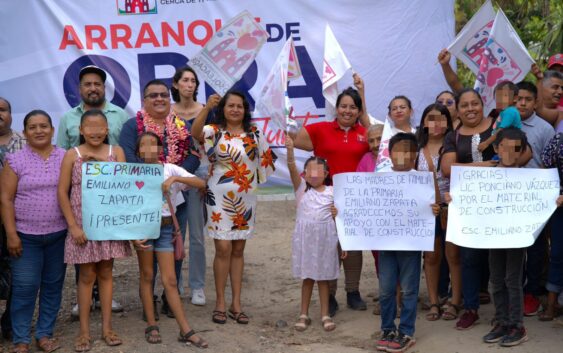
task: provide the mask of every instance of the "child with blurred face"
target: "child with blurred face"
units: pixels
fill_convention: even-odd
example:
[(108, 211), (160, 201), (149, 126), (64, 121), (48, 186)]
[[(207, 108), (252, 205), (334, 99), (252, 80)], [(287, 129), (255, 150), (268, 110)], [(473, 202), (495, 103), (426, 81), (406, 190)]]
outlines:
[[(510, 249), (489, 249), (489, 259), (490, 281), (492, 286), (493, 300), (495, 307), (494, 328), (482, 338), (485, 343), (498, 343), (502, 346), (508, 347), (517, 345), (528, 340), (526, 330), (523, 325), (523, 266), (527, 248), (512, 248)], [(518, 168), (518, 160), (527, 148), (527, 139), (525, 133), (519, 129), (511, 127), (499, 131), (493, 144), (495, 150), (499, 157), (498, 168)]]
[(499, 115), (493, 126), (493, 134), (486, 140), (478, 145), (478, 150), (481, 152), (491, 145), (495, 140), (496, 133), (503, 129), (512, 127), (520, 129), (522, 128), (521, 117), (517, 108), (515, 107), (518, 90), (517, 86), (513, 83), (509, 81), (504, 81), (497, 85), (494, 90), (496, 105), (496, 111)]
[[(421, 265), (421, 251), (386, 251), (379, 251), (379, 271), (381, 318), (381, 336), (376, 343), (377, 350), (391, 352), (404, 352), (416, 342), (414, 337), (416, 316), (417, 301), (419, 289)], [(389, 143), (389, 149), (392, 162), (392, 170), (396, 172), (408, 172), (414, 170), (418, 146), (417, 139), (413, 133), (399, 133), (392, 137)], [(403, 293), (401, 306), (400, 323), (397, 330), (395, 322), (397, 314), (397, 303), (396, 296), (399, 291)], [(431, 204), (434, 215), (438, 214), (440, 207), (436, 204)]]
[[(162, 221), (159, 238), (154, 239), (134, 240), (133, 244), (137, 253), (140, 271), (139, 292), (147, 324), (145, 331), (145, 338), (148, 343), (154, 344), (161, 343), (162, 339), (156, 321), (153, 297), (153, 271), (155, 258), (158, 263), (161, 273), (161, 278), (168, 304), (176, 320), (180, 330), (179, 341), (189, 343), (200, 348), (207, 348), (208, 343), (192, 330), (185, 315), (185, 311), (176, 286), (174, 267), (174, 248), (173, 244), (174, 230), (174, 221), (172, 216), (176, 211), (176, 207), (184, 201), (181, 192), (191, 187), (203, 190), (206, 185), (205, 181), (189, 173), (184, 169), (174, 164), (163, 163), (164, 179), (162, 186), (163, 194), (169, 196), (170, 204), (165, 200), (161, 211)], [(163, 147), (159, 136), (151, 132), (145, 132), (138, 137), (136, 152), (143, 162), (149, 164), (160, 164), (160, 157)]]
[(414, 170), (415, 166), (417, 151), (417, 141), (415, 135), (408, 133), (399, 133), (392, 138), (389, 144), (390, 157), (392, 161), (392, 171), (402, 172)]
[[(304, 165), (304, 175), (296, 168), (293, 139), (286, 135), (287, 164), (291, 180), (294, 188), (297, 204), (296, 224), (292, 237), (292, 270), (294, 278), (302, 280), (300, 316), (294, 326), (295, 330), (301, 332), (306, 330), (311, 324), (309, 313), (310, 302), (314, 284), (317, 283), (319, 294), (322, 326), (325, 331), (332, 331), (337, 327), (329, 314), (329, 281), (336, 279), (339, 275), (338, 237), (334, 220), (337, 212), (334, 206), (333, 188), (327, 184), (329, 175), (328, 165), (326, 160), (315, 156), (308, 158)], [(346, 252), (342, 252), (342, 258), (346, 258)]]

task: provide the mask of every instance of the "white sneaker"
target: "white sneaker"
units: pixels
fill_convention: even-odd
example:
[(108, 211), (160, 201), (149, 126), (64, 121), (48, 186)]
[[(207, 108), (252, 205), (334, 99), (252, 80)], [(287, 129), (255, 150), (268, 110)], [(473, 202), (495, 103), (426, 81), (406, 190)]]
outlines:
[(118, 302), (112, 299), (112, 312), (116, 313), (124, 311), (122, 305)]
[(79, 316), (79, 308), (78, 304), (75, 304), (71, 310), (71, 316), (75, 318), (78, 318)]
[(206, 300), (203, 288), (199, 289), (195, 289), (191, 290), (191, 300), (192, 304), (200, 306), (202, 306), (206, 304)]

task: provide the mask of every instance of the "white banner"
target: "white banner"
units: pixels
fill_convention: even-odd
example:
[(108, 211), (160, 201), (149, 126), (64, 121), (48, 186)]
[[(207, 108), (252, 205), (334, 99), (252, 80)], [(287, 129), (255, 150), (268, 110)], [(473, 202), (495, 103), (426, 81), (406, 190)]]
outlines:
[(485, 48), (488, 39), (492, 28), (495, 16), (495, 12), (490, 0), (487, 0), (458, 34), (454, 42), (447, 47), (448, 51), (459, 59), (477, 76), (480, 64)]
[[(434, 65), (438, 52), (452, 41), (454, 36), (454, 0), (406, 0), (384, 1), (362, 0), (277, 0), (267, 1), (249, 0), (181, 1), (147, 0), (136, 1), (122, 0), (29, 0), (24, 1), (3, 1), (0, 7), (0, 34), (0, 96), (5, 97), (12, 103), (14, 128), (21, 131), (23, 116), (32, 109), (41, 108), (50, 113), (56, 127), (62, 114), (79, 103), (78, 72), (84, 65), (97, 64), (109, 73), (106, 84), (107, 98), (127, 111), (132, 117), (141, 106), (141, 88), (152, 79), (158, 78), (170, 83), (176, 68), (185, 65), (213, 36), (224, 23), (244, 10), (250, 11), (269, 35), (258, 56), (234, 87), (248, 93), (253, 107), (267, 75), (287, 39), (293, 38), (303, 77), (289, 83), (288, 96), (293, 105), (295, 118), (301, 124), (310, 124), (325, 119), (325, 100), (322, 94), (322, 78), (325, 24), (329, 23), (343, 50), (365, 82), (368, 112), (379, 120), (383, 120), (390, 98), (402, 93), (412, 99), (416, 117), (447, 86), (439, 65)], [(271, 129), (268, 116), (256, 119), (270, 144), (275, 147), (284, 147), (282, 130)], [(268, 182), (289, 184), (289, 177), (285, 164), (285, 149), (281, 148), (275, 152), (280, 156), (276, 173)], [(197, 101), (203, 102), (214, 92), (208, 84), (201, 84)], [(341, 89), (353, 84), (351, 73), (338, 82)]]
[(516, 248), (527, 247), (533, 244), (535, 240), (556, 208), (556, 200), (559, 195), (559, 177), (556, 169), (462, 167), (452, 166), (450, 190), (452, 201), (449, 205), (448, 212), (447, 240), (461, 246), (472, 248)]
[(336, 219), (336, 223), (340, 244), (343, 250), (419, 250), (432, 251), (434, 246), (435, 218), (432, 212), (431, 205), (436, 197), (432, 172), (383, 172), (381, 173), (346, 173), (338, 174), (333, 177), (334, 187), (334, 202), (338, 212)]
[(503, 12), (500, 8), (495, 18), (493, 26), (482, 57), (474, 88), (480, 93), (484, 103), (484, 108), (485, 114), (489, 114), (490, 111), (495, 108), (495, 102), (494, 89), (497, 84), (506, 81), (517, 83), (523, 79), (530, 70), (531, 66), (534, 62), (518, 35)]

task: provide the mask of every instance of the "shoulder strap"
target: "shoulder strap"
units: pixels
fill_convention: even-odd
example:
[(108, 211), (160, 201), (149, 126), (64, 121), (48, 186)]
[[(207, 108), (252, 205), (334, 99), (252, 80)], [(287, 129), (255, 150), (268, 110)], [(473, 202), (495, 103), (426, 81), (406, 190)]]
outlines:
[(112, 155), (112, 147), (114, 146), (110, 145), (109, 148), (109, 157), (113, 156)]
[(79, 151), (78, 147), (74, 147), (74, 149), (77, 154), (79, 158), (83, 158), (82, 157)]
[(426, 145), (423, 149), (423, 153), (428, 165), (429, 169), (433, 174), (434, 183), (435, 189), (435, 195), (436, 203), (440, 204), (441, 202), (441, 198), (437, 181), (436, 169), (435, 168), (431, 155), (427, 146)]
[(173, 222), (175, 230), (175, 231), (179, 233), (180, 231), (180, 227), (174, 211), (174, 207), (171, 201), (170, 196), (167, 192), (165, 195), (165, 196), (171, 215)]

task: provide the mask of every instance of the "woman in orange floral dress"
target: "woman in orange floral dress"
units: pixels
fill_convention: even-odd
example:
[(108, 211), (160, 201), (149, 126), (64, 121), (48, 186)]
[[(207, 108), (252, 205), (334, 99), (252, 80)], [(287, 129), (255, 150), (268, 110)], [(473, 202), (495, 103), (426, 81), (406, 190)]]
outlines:
[[(217, 95), (212, 95), (192, 125), (192, 135), (203, 144), (211, 164), (205, 201), (206, 207), (205, 213), (207, 234), (214, 239), (216, 252), (213, 264), (217, 299), (212, 318), (213, 322), (223, 324), (227, 321), (227, 308), (225, 298), (225, 289), (228, 276), (231, 275), (232, 302), (228, 310), (228, 316), (240, 324), (248, 324), (248, 316), (242, 311), (240, 296), (241, 292), (245, 242), (253, 236), (257, 200), (256, 193), (257, 184), (265, 182), (267, 177), (274, 171), (275, 156), (261, 132), (256, 126), (252, 125), (248, 102), (242, 92), (230, 91), (222, 99)], [(217, 105), (216, 125), (204, 125), (206, 116)]]

